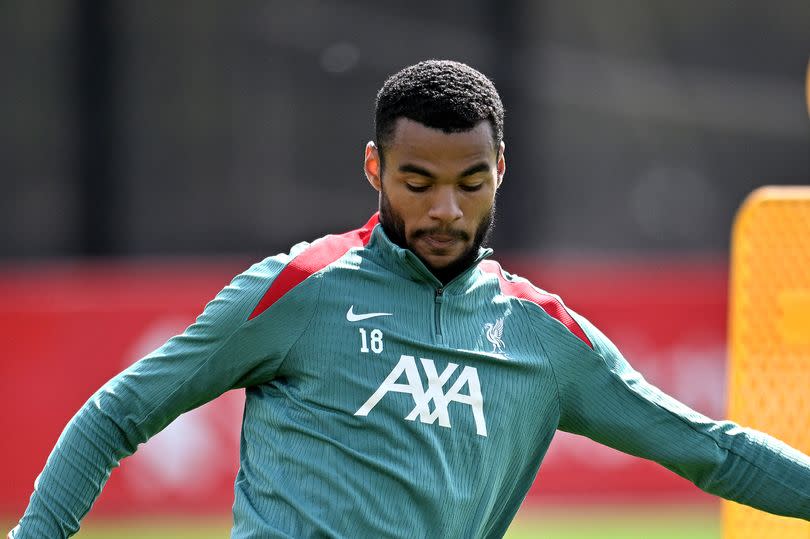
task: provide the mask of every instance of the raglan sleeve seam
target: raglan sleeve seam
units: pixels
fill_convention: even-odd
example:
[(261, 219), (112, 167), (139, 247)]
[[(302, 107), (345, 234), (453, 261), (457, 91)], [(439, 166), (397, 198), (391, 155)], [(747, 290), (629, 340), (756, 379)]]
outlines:
[[(157, 404), (152, 409), (149, 413), (136, 423), (136, 427), (140, 428), (145, 424), (157, 413), (162, 409), (163, 404), (171, 400), (171, 398), (183, 389), (204, 369), (209, 366), (211, 362), (225, 347), (229, 345), (234, 337), (252, 321), (249, 315), (238, 322), (235, 326), (216, 348), (209, 353), (205, 360), (201, 361), (197, 368), (170, 392)], [(220, 394), (239, 387), (233, 384), (230, 384)], [(265, 294), (267, 288), (272, 285), (272, 281), (270, 284), (263, 288)], [(206, 403), (216, 397), (215, 395), (212, 399), (207, 399)], [(203, 311), (203, 315), (208, 307), (208, 306)]]
[[(201, 362), (197, 369), (189, 376), (185, 378), (183, 382), (175, 387), (173, 391), (169, 392), (142, 420), (137, 423), (138, 428), (148, 422), (151, 417), (160, 410), (163, 404), (169, 400), (195, 378), (197, 374), (210, 364), (211, 360), (217, 356), (222, 349), (230, 343), (233, 338), (245, 325), (248, 321), (243, 321), (230, 333), (216, 349), (211, 352), (205, 360)], [(236, 387), (232, 385), (224, 391), (227, 391)]]
[(520, 300), (518, 300), (529, 318), (532, 325), (535, 329), (535, 338), (543, 355), (547, 358), (554, 382), (556, 394), (557, 410), (561, 422), (563, 413), (563, 406), (561, 393), (558, 379), (553, 360), (547, 349), (543, 344), (539, 336), (542, 333), (536, 325), (536, 321), (534, 320), (532, 315), (528, 310), (527, 306)]
[[(219, 354), (244, 327), (253, 321), (248, 319), (238, 324), (226, 339), (214, 350), (208, 356), (194, 371), (191, 376), (188, 377), (172, 391), (165, 396), (153, 409), (150, 413), (136, 424), (139, 428), (144, 424), (148, 422), (151, 417), (160, 410), (162, 405), (169, 400), (195, 378), (196, 374), (208, 366), (212, 360)], [(310, 318), (298, 337), (289, 348), (280, 362), (277, 370), (281, 370), (290, 352), (303, 336), (306, 332), (315, 316), (322, 288), (322, 281), (318, 275), (314, 277), (319, 278), (318, 285), (318, 294)], [(238, 387), (231, 384), (225, 391)]]
[(278, 371), (282, 371), (285, 364), (290, 354), (307, 332), (316, 316), (320, 302), (321, 295), (323, 287), (323, 274), (319, 273), (310, 277), (313, 278), (318, 279), (318, 292), (315, 298), (313, 307), (312, 308), (312, 313), (307, 323), (303, 328), (298, 336), (288, 349), (284, 356), (279, 364)]

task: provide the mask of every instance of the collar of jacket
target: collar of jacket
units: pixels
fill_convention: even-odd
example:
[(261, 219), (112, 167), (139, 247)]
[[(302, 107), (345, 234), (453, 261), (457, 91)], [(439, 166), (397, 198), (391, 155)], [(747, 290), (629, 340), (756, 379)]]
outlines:
[(366, 248), (369, 259), (401, 277), (427, 284), (436, 289), (442, 289), (447, 293), (462, 293), (475, 283), (480, 275), (478, 264), (493, 253), (493, 249), (480, 247), (476, 258), (469, 267), (444, 286), (411, 250), (402, 248), (392, 242), (384, 231), (382, 225), (378, 223), (374, 228)]

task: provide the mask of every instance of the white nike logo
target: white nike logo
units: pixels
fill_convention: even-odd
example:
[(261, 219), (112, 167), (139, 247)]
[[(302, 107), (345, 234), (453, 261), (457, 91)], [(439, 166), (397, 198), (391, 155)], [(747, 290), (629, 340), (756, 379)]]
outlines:
[(355, 322), (364, 320), (375, 317), (384, 316), (390, 316), (394, 313), (377, 313), (355, 314), (353, 311), (353, 304), (349, 309), (346, 314), (346, 319), (350, 322)]

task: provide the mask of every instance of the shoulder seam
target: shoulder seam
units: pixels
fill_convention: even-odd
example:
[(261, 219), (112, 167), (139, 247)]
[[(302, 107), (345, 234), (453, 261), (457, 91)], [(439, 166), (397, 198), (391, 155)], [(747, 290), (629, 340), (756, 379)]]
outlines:
[(318, 280), (318, 292), (312, 309), (312, 313), (306, 325), (294, 342), (287, 351), (279, 364), (276, 373), (281, 372), (290, 354), (307, 332), (315, 319), (320, 303), (320, 298), (322, 293), (324, 280), (323, 278), (323, 274), (317, 274), (316, 272), (315, 276)]
[(354, 248), (364, 246), (370, 241), (371, 233), (379, 221), (378, 214), (374, 214), (368, 222), (361, 228), (344, 234), (336, 235), (328, 235), (316, 240), (286, 264), (276, 276), (249, 316), (248, 320), (255, 318), (261, 314), (294, 288), (314, 275), (338, 261)]
[[(142, 425), (148, 421), (154, 414), (160, 410), (162, 405), (185, 386), (191, 380), (196, 376), (196, 374), (206, 367), (210, 362), (234, 337), (245, 325), (244, 321), (237, 324), (235, 328), (230, 333), (215, 350), (211, 351), (206, 358), (181, 384), (177, 386), (169, 393), (162, 398), (158, 404), (152, 407), (151, 411), (142, 418), (142, 420), (137, 422), (136, 426), (140, 429)], [(198, 404), (195, 408), (202, 406)], [(234, 389), (233, 386), (228, 389)], [(179, 334), (184, 336), (185, 333)]]
[(564, 326), (568, 331), (591, 349), (594, 349), (594, 345), (582, 327), (571, 314), (561, 300), (555, 295), (542, 291), (527, 280), (519, 281), (511, 281), (507, 279), (500, 264), (494, 261), (485, 261), (480, 264), (481, 270), (486, 273), (493, 274), (497, 277), (500, 290), (503, 295), (532, 303), (536, 305), (549, 316)]
[[(554, 381), (555, 388), (557, 396), (558, 427), (562, 420), (563, 414), (563, 404), (559, 381), (553, 359), (547, 350), (539, 336), (540, 331), (536, 329), (535, 339), (542, 353), (547, 359)], [(529, 318), (530, 323), (534, 326), (536, 322), (526, 308), (523, 301), (518, 298), (521, 304), (526, 311)]]

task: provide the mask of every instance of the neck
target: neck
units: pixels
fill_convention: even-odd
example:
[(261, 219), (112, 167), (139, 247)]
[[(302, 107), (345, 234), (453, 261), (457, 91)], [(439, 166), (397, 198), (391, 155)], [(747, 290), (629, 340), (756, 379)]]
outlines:
[(400, 248), (407, 249), (417, 257), (423, 264), (443, 285), (447, 284), (469, 268), (474, 262), (478, 256), (480, 244), (479, 242), (474, 242), (470, 249), (457, 259), (446, 266), (438, 268), (432, 265), (411, 248), (403, 234), (398, 227), (392, 225), (381, 215), (380, 223), (389, 240)]

